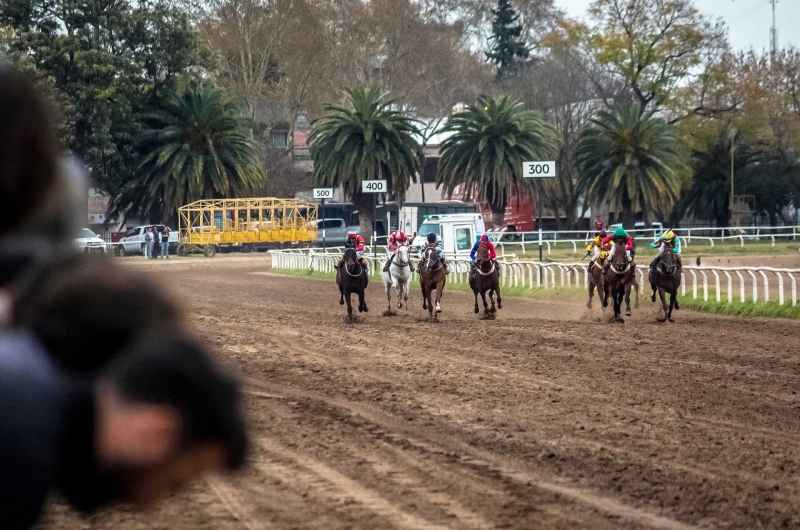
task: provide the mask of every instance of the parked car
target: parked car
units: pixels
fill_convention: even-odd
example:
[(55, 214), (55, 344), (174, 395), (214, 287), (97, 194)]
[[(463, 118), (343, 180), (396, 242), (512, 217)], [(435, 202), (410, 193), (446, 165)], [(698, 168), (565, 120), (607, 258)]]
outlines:
[(81, 230), (80, 235), (74, 239), (74, 245), (78, 251), (86, 253), (95, 252), (104, 253), (106, 248), (104, 241), (91, 230), (87, 228)]
[[(145, 236), (148, 227), (152, 226), (156, 226), (159, 238), (164, 229), (164, 225), (147, 225), (132, 228), (128, 232), (125, 237), (121, 238), (117, 247), (117, 254), (120, 256), (139, 253), (145, 255), (147, 246)], [(179, 241), (177, 231), (170, 230), (169, 242), (170, 250), (173, 251), (177, 246)]]
[(341, 218), (328, 218), (318, 220), (312, 223), (317, 229), (317, 237), (315, 246), (321, 247), (323, 242), (323, 229), (325, 233), (325, 242), (326, 246), (342, 246), (346, 243), (347, 233), (351, 231), (360, 232), (360, 226), (347, 226), (345, 220)]

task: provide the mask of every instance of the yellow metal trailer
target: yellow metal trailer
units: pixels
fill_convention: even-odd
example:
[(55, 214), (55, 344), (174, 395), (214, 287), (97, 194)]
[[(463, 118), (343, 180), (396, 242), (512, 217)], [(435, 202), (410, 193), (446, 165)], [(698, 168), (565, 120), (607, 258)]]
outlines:
[(179, 223), (180, 241), (177, 254), (184, 255), (194, 252), (202, 252), (207, 257), (213, 257), (218, 250), (240, 245), (243, 252), (251, 252), (257, 248), (282, 248), (294, 245), (312, 245), (316, 238), (317, 205), (300, 199), (254, 198), (240, 199), (200, 200), (179, 208)]

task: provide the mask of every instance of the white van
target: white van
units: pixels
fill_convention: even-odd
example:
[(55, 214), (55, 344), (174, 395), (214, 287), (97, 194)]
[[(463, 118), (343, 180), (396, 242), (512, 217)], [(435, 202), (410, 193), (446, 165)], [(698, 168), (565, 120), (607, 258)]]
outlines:
[(426, 243), (427, 235), (432, 232), (438, 235), (441, 239), (446, 257), (454, 258), (467, 258), (474, 244), (485, 232), (485, 226), (482, 214), (478, 213), (461, 213), (459, 214), (442, 214), (426, 216), (416, 236), (412, 242), (412, 252), (419, 252)]

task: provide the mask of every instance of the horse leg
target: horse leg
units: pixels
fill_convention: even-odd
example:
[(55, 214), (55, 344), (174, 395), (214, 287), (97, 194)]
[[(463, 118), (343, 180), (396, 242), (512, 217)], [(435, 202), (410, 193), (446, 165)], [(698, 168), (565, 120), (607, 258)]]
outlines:
[(347, 291), (345, 299), (346, 297), (346, 299), (348, 318), (352, 320), (353, 316), (353, 309), (351, 299), (351, 293)]
[(405, 314), (408, 315), (408, 311), (409, 309), (408, 304), (408, 300), (410, 287), (409, 282), (406, 282), (403, 286), (403, 297), (405, 305)]
[[(592, 309), (592, 301), (594, 296), (595, 286), (593, 282), (589, 282), (589, 299), (587, 303), (587, 307), (588, 309)], [(599, 287), (598, 289), (598, 296), (599, 294)]]
[(444, 281), (437, 283), (436, 288), (436, 312), (437, 314), (442, 312), (440, 302), (441, 304), (441, 300), (443, 293)]
[(668, 308), (665, 297), (665, 291), (664, 287), (658, 286), (658, 293), (661, 301), (662, 307), (664, 314), (663, 318), (661, 317), (657, 317), (658, 322), (662, 322), (666, 321)]
[(359, 311), (362, 312), (368, 312), (368, 308), (365, 299), (365, 294), (364, 289), (360, 289), (358, 293), (359, 299)]
[(495, 306), (495, 302), (493, 297), (495, 292), (494, 288), (490, 288), (489, 293), (489, 297), (491, 305), (490, 309), (490, 313), (494, 314), (496, 311)]
[(630, 296), (631, 290), (631, 284), (628, 284), (625, 288), (625, 296), (626, 312), (626, 316), (631, 316)]
[(345, 293), (343, 284), (339, 284), (340, 295), (340, 299), (339, 303), (340, 305), (344, 305), (345, 304), (344, 295)]
[(481, 288), (480, 293), (483, 304), (484, 309), (484, 313), (488, 313), (488, 305), (486, 299), (486, 290), (482, 289)]
[(387, 313), (391, 313), (392, 309), (391, 285), (386, 283), (385, 284), (385, 288), (387, 299)]
[(610, 284), (606, 282), (604, 286), (603, 299), (602, 305), (604, 308), (608, 307), (608, 300), (610, 292)]
[(422, 291), (423, 305), (423, 310), (427, 310), (428, 308), (428, 301), (429, 299), (427, 291), (425, 285), (423, 284), (421, 291)]
[(497, 297), (497, 308), (502, 310), (502, 306), (501, 293), (500, 291), (499, 280), (496, 285), (494, 290), (495, 290)]
[(635, 293), (635, 302), (634, 307), (635, 309), (639, 309), (639, 292), (640, 288), (638, 283), (634, 283), (633, 285)]
[(475, 314), (479, 314), (478, 297), (479, 292), (476, 287), (473, 291), (475, 299), (474, 312)]
[(670, 292), (670, 299), (669, 310), (667, 316), (669, 322), (674, 322), (674, 319), (672, 317), (672, 313), (675, 302), (676, 297), (678, 292), (674, 291), (676, 292)]

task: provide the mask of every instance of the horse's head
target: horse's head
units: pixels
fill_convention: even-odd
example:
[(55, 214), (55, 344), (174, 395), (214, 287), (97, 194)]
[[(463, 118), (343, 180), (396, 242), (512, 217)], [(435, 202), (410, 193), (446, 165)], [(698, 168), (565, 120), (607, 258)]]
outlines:
[(611, 265), (613, 269), (617, 272), (621, 272), (625, 271), (628, 266), (627, 258), (626, 253), (626, 245), (624, 244), (616, 243), (615, 247), (613, 259)]
[(404, 266), (409, 263), (409, 246), (403, 245), (397, 249), (394, 262), (400, 266)]
[(480, 245), (477, 250), (476, 255), (476, 261), (480, 263), (489, 260), (489, 251), (486, 245)]
[(664, 251), (659, 261), (659, 269), (666, 275), (673, 275), (677, 268), (677, 260), (675, 256), (673, 248), (669, 245), (665, 245)]
[(429, 270), (437, 266), (440, 261), (436, 251), (436, 247), (430, 247), (430, 246), (425, 249), (423, 256), (424, 256), (424, 260)]
[(350, 266), (354, 266), (358, 261), (357, 251), (353, 248), (346, 248), (344, 255), (346, 265)]

